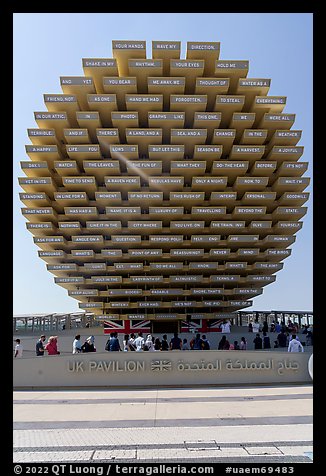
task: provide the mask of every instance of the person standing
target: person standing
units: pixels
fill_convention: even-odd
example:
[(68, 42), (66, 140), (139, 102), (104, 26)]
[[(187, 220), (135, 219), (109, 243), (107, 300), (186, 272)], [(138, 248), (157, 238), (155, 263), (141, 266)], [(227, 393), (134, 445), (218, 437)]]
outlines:
[(190, 348), (188, 342), (186, 338), (184, 338), (183, 341), (181, 350), (190, 350)]
[(236, 350), (240, 350), (240, 347), (237, 340), (235, 340), (233, 346), (235, 351)]
[(178, 333), (175, 332), (173, 337), (170, 342), (170, 350), (181, 350), (182, 342), (182, 340), (178, 337)]
[(308, 330), (306, 334), (306, 345), (308, 346), (312, 346), (313, 344), (313, 335), (312, 331)]
[(221, 325), (221, 332), (224, 333), (230, 333), (231, 331), (231, 324), (229, 320), (224, 320)]
[(257, 350), (263, 349), (262, 348), (262, 338), (261, 338), (259, 333), (257, 333), (255, 339), (253, 341), (254, 345), (254, 349)]
[(23, 347), (20, 339), (16, 339), (15, 342), (16, 342), (15, 349), (14, 358), (22, 358), (23, 352)]
[(258, 333), (260, 330), (260, 324), (258, 320), (258, 319), (257, 317), (253, 323), (253, 332), (254, 332)]
[(201, 338), (199, 333), (197, 333), (192, 343), (192, 350), (202, 350), (203, 348), (203, 340)]
[(151, 335), (147, 335), (147, 336), (145, 343), (146, 347), (147, 345), (148, 351), (153, 352), (155, 351), (153, 340)]
[(210, 350), (210, 343), (207, 338), (206, 335), (203, 335), (202, 338), (202, 350)]
[(282, 331), (278, 334), (277, 338), (278, 344), (279, 342), (279, 347), (282, 348), (286, 347), (287, 343), (287, 337), (284, 331)]
[(129, 345), (129, 338), (130, 340), (129, 334), (125, 334), (124, 336), (123, 343), (123, 351), (128, 351), (130, 350)]
[(95, 340), (94, 336), (89, 336), (86, 340), (84, 344), (81, 347), (82, 352), (86, 353), (91, 352), (95, 352), (96, 350), (95, 346), (94, 344)]
[(242, 350), (246, 350), (247, 348), (247, 343), (245, 338), (243, 337), (241, 337), (240, 346), (239, 345), (241, 351)]
[(265, 320), (263, 323), (262, 332), (263, 332), (267, 333), (268, 331), (268, 322)]
[(44, 343), (46, 339), (46, 337), (45, 335), (41, 335), (39, 340), (37, 341), (36, 346), (36, 356), (44, 356), (45, 349), (44, 347)]
[(223, 335), (218, 345), (218, 350), (229, 350), (230, 348), (230, 344), (228, 340), (227, 340), (225, 335)]
[(157, 337), (155, 340), (154, 344), (154, 348), (156, 351), (160, 351), (161, 349), (161, 342), (159, 338)]
[(135, 335), (136, 334), (132, 333), (131, 332), (130, 337), (128, 341), (128, 347), (130, 351), (136, 351), (135, 339)]
[(263, 348), (266, 349), (270, 349), (271, 347), (270, 339), (269, 336), (267, 336), (266, 332), (263, 332)]
[(308, 326), (309, 325), (304, 324), (302, 327), (303, 331), (302, 329), (302, 334), (307, 334)]
[(136, 347), (136, 351), (143, 351), (144, 345), (145, 343), (142, 332), (139, 332), (138, 335), (139, 336), (135, 339), (134, 344)]
[(109, 350), (112, 351), (121, 351), (120, 344), (117, 336), (118, 336), (117, 332), (114, 332), (112, 338), (111, 336), (110, 341)]
[(251, 333), (253, 332), (253, 327), (252, 322), (249, 322), (248, 327), (248, 332), (252, 332)]
[(164, 351), (168, 351), (169, 349), (169, 347), (167, 339), (167, 335), (165, 335), (167, 334), (163, 335), (161, 345), (161, 350)]
[(80, 335), (76, 335), (74, 340), (73, 343), (72, 349), (72, 353), (75, 354), (82, 352), (80, 338), (81, 337)]
[(48, 340), (48, 342), (45, 347), (45, 351), (46, 349), (48, 351), (48, 355), (56, 355), (60, 354), (60, 353), (57, 348), (57, 336), (50, 336)]
[(295, 334), (293, 334), (288, 346), (288, 352), (304, 352), (304, 349), (300, 341), (297, 339)]

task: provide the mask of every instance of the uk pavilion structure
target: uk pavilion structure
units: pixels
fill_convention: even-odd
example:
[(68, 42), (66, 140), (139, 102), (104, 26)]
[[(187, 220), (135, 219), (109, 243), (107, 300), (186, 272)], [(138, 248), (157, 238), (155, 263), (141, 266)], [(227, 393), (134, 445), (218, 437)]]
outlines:
[(31, 144), (25, 146), (28, 158), (20, 163), (25, 176), (19, 178), (23, 216), (49, 272), (53, 273), (55, 283), (67, 289), (68, 295), (79, 301), (80, 310), (91, 311), (110, 328), (122, 333), (139, 330), (155, 332), (187, 331), (191, 327), (201, 332), (215, 331), (222, 318), (232, 318), (232, 313), (251, 306), (253, 298), (261, 294), (265, 286), (274, 282), (291, 250), (307, 209), (304, 205), (310, 195), (305, 191), (310, 179), (304, 176), (308, 163), (300, 160), (304, 146), (298, 146), (302, 132), (293, 128), (296, 114), (285, 112), (286, 96), (268, 96), (271, 80), (267, 78), (250, 78), (248, 60), (220, 60), (220, 42), (187, 42), (185, 59), (181, 59), (181, 43), (177, 41), (152, 41), (152, 56), (147, 58), (146, 41), (112, 41), (112, 58), (82, 58), (83, 76), (60, 77), (62, 93), (44, 93), (44, 110), (33, 113), (38, 127), (27, 129)]

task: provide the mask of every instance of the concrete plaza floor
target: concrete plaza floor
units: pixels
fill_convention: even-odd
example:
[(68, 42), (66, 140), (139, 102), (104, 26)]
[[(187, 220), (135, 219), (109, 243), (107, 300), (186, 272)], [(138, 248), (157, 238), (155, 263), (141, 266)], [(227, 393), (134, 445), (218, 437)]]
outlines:
[(130, 463), (157, 462), (238, 462), (246, 463), (261, 462), (293, 463), (297, 462), (308, 463), (312, 461), (312, 385), (289, 385), (285, 386), (263, 386), (200, 388), (157, 388), (142, 390), (112, 390), (94, 389), (87, 391), (14, 391), (14, 462), (126, 462)]

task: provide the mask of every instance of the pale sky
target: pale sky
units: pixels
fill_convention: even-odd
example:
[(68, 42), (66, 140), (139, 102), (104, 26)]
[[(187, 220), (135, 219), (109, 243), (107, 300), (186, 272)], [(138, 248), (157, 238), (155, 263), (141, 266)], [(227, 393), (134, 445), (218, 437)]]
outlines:
[[(14, 68), (13, 221), (14, 249), (13, 282), (14, 300), (13, 307), (14, 313), (73, 312), (79, 310), (77, 301), (68, 296), (67, 291), (54, 283), (54, 276), (46, 270), (46, 263), (37, 256), (38, 247), (33, 243), (33, 235), (27, 231), (20, 209), (24, 206), (19, 199), (18, 177), (24, 175), (20, 168), (20, 160), (29, 160), (25, 152), (25, 145), (30, 143), (27, 134), (27, 128), (38, 127), (34, 119), (33, 111), (46, 111), (43, 101), (43, 93), (62, 93), (59, 76), (83, 75), (82, 57), (112, 57), (112, 40), (147, 40), (147, 57), (151, 57), (151, 40), (168, 40), (182, 41), (181, 57), (185, 58), (186, 41), (221, 41), (220, 60), (250, 60), (248, 77), (272, 78), (269, 95), (287, 95), (287, 104), (283, 113), (296, 113), (296, 120), (292, 128), (303, 131), (301, 141), (297, 144), (306, 147), (301, 161), (310, 162), (306, 176), (312, 177), (312, 53), (312, 14), (308, 13), (116, 13), (20, 13), (14, 15), (13, 62)], [(311, 193), (310, 200), (303, 206), (308, 206), (308, 212), (303, 218), (303, 229), (297, 233), (291, 256), (283, 261), (285, 267), (276, 274), (276, 282), (264, 288), (263, 294), (253, 300), (253, 306), (246, 310), (312, 310), (312, 183), (307, 189)]]

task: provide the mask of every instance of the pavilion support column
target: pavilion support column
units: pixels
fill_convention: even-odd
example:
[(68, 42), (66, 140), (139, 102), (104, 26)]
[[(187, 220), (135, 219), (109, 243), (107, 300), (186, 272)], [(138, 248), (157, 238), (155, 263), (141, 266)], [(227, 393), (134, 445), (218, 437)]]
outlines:
[(13, 333), (16, 333), (17, 327), (17, 320), (15, 317), (13, 320)]
[(275, 323), (276, 319), (276, 313), (274, 312), (272, 312), (273, 316), (273, 320)]
[(25, 327), (24, 328), (26, 333), (27, 329), (28, 323), (28, 318), (25, 318)]
[(34, 332), (35, 317), (33, 315), (32, 320), (32, 332)]
[(42, 330), (45, 331), (45, 317), (41, 318), (42, 322)]

